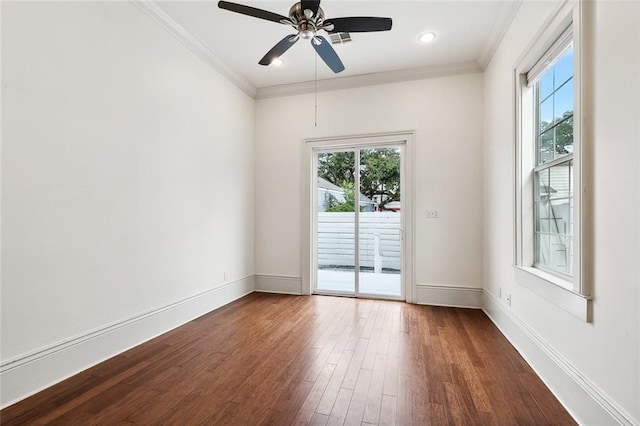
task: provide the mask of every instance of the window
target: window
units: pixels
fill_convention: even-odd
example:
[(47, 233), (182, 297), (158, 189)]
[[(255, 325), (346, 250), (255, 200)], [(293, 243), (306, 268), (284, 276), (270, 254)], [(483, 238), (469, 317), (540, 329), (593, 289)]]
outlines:
[(588, 166), (590, 120), (586, 120), (590, 94), (586, 87), (588, 69), (584, 66), (587, 62), (585, 43), (590, 40), (583, 24), (590, 16), (584, 2), (568, 2), (561, 6), (549, 20), (523, 55), (515, 69), (516, 101), (516, 230), (515, 253), (516, 281), (580, 318), (590, 320), (590, 287), (588, 283), (590, 268), (587, 258), (589, 244), (589, 175), (586, 171)]
[(573, 270), (573, 160), (574, 132), (573, 47), (570, 41), (568, 46), (542, 74), (539, 78), (529, 84), (533, 86), (535, 103), (535, 139), (536, 151), (535, 156), (533, 201), (534, 209), (534, 251), (535, 255), (534, 266), (541, 269), (571, 277)]

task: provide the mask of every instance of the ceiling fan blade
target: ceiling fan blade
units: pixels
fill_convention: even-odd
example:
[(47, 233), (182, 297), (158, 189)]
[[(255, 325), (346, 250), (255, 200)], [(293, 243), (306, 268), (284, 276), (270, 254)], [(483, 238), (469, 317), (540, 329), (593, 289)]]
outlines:
[(242, 14), (250, 16), (275, 22), (282, 23), (283, 20), (287, 21), (289, 20), (287, 17), (274, 13), (264, 10), (248, 6), (230, 2), (224, 1), (219, 1), (218, 6), (219, 8)]
[(314, 17), (317, 13), (319, 8), (320, 2), (320, 0), (301, 0), (301, 7), (302, 11), (307, 10), (311, 10), (313, 13)]
[[(311, 44), (321, 58), (334, 73), (339, 73), (345, 69), (344, 65), (331, 45), (324, 37), (320, 36), (316, 36), (311, 42)], [(318, 45), (315, 39), (318, 39), (321, 41)]]
[(286, 36), (271, 49), (259, 62), (260, 65), (264, 65), (266, 66), (270, 65), (272, 61), (279, 57), (283, 54), (292, 46), (297, 42), (299, 38), (294, 34)]
[(324, 25), (333, 24), (333, 29), (326, 31), (330, 33), (343, 32), (366, 32), (387, 31), (391, 29), (392, 25), (392, 18), (376, 17), (344, 17), (340, 18), (325, 19)]

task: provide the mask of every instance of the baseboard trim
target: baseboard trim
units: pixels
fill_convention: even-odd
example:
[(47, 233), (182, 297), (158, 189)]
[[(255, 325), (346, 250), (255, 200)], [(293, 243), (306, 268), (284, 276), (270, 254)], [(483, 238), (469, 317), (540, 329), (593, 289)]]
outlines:
[(415, 290), (415, 301), (417, 304), (441, 306), (481, 309), (482, 305), (482, 289), (473, 287), (458, 287), (423, 284), (417, 284)]
[(570, 362), (534, 331), (522, 320), (488, 292), (484, 291), (482, 296), (483, 302), (483, 310), (502, 333), (518, 351), (556, 397), (580, 425), (609, 425), (618, 424), (628, 426), (639, 425), (638, 421), (634, 419), (620, 407), (607, 395), (585, 376), (576, 369)]
[(253, 275), (226, 283), (210, 290), (130, 318), (43, 348), (7, 361), (0, 364), (0, 408), (4, 408), (30, 396), (112, 357), (169, 331), (246, 295), (254, 291), (254, 279)]
[(258, 274), (254, 275), (255, 279), (255, 292), (261, 292), (287, 294), (302, 295), (302, 282), (301, 277)]

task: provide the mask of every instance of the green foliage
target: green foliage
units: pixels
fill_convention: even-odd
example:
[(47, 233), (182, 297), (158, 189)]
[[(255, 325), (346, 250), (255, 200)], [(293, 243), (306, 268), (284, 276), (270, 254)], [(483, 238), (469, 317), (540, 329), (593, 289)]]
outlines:
[(342, 182), (349, 182), (353, 184), (355, 172), (354, 165), (354, 152), (334, 152), (332, 153), (322, 153), (318, 154), (318, 176), (323, 178), (336, 185), (341, 186)]
[(557, 124), (544, 121), (540, 123), (540, 127), (539, 154), (541, 163), (552, 160), (557, 157), (562, 155), (571, 153), (573, 145), (573, 125), (574, 123), (572, 111), (566, 111)]
[[(355, 212), (355, 193), (354, 184), (343, 180), (342, 187), (344, 191), (345, 200), (341, 202), (337, 200), (335, 196), (328, 194), (328, 201), (326, 209), (327, 212)], [(359, 209), (363, 212), (363, 206)]]
[[(360, 193), (377, 202), (380, 210), (384, 210), (384, 205), (393, 201), (400, 201), (400, 150), (395, 148), (375, 148), (360, 150)], [(318, 157), (318, 175), (334, 184), (345, 188), (345, 197), (344, 206), (339, 206), (339, 202), (333, 197), (329, 199), (327, 211), (354, 211), (355, 196), (354, 185), (354, 152), (335, 152), (333, 153), (321, 153)]]
[(399, 149), (377, 149), (361, 150), (361, 168), (360, 172), (361, 186), (361, 192), (370, 199), (379, 201), (379, 206), (380, 210), (384, 210), (384, 205), (393, 201), (400, 201), (401, 197), (400, 190), (400, 154)]

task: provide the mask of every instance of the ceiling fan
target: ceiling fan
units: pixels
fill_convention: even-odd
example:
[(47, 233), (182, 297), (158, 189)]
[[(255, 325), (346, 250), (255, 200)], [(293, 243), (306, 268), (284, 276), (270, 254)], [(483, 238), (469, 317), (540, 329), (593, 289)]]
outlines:
[(321, 58), (334, 73), (342, 72), (345, 67), (335, 51), (325, 37), (318, 35), (318, 31), (324, 30), (328, 33), (349, 32), (364, 32), (387, 31), (392, 28), (392, 19), (383, 17), (345, 17), (325, 19), (324, 12), (320, 6), (320, 0), (302, 0), (293, 5), (290, 9), (288, 17), (264, 10), (244, 5), (225, 1), (218, 1), (219, 8), (246, 15), (275, 22), (293, 27), (298, 32), (286, 36), (279, 42), (259, 61), (260, 65), (269, 65), (283, 54), (297, 42), (300, 38), (310, 40), (313, 47)]

